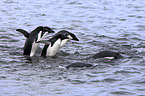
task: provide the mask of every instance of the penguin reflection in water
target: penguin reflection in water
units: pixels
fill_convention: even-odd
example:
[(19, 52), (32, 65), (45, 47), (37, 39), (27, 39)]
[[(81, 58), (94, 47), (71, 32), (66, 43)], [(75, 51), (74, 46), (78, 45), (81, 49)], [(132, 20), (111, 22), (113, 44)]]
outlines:
[(17, 29), (15, 30), (21, 33), (27, 38), (25, 42), (23, 55), (27, 55), (31, 57), (35, 55), (35, 53), (39, 46), (39, 43), (38, 42), (46, 36), (46, 34), (50, 33), (54, 33), (54, 32), (51, 28), (47, 27), (40, 26), (35, 29), (30, 33), (29, 33), (26, 31), (22, 29)]
[(54, 35), (51, 39), (47, 40), (42, 40), (38, 42), (40, 43), (44, 43), (45, 45), (43, 48), (41, 55), (42, 57), (51, 56), (55, 56), (55, 55), (59, 49), (60, 48), (69, 40), (74, 40), (79, 41), (79, 40), (74, 34), (64, 30), (62, 30), (60, 31)]

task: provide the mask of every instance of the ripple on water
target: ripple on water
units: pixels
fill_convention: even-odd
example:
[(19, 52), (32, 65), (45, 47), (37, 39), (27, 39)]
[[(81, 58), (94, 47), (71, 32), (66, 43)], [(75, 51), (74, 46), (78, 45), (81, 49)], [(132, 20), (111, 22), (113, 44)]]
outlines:
[(115, 92), (111, 92), (111, 94), (120, 95), (133, 95), (134, 93), (133, 92), (123, 91), (113, 91)]
[(139, 84), (144, 85), (145, 85), (145, 80), (137, 80), (132, 82), (135, 84), (141, 85)]
[[(133, 95), (137, 96), (138, 95), (144, 94), (145, 89), (144, 86), (145, 83), (144, 78), (145, 55), (144, 46), (145, 46), (144, 39), (145, 35), (144, 34), (145, 29), (144, 22), (145, 15), (144, 17), (145, 4), (143, 0), (119, 0), (119, 2), (114, 0), (84, 0), (86, 1), (80, 0), (81, 1), (73, 0), (36, 0), (38, 1), (27, 0), (22, 2), (19, 0), (2, 0), (2, 3), (0, 3), (1, 14), (0, 22), (1, 20), (0, 27), (0, 58), (1, 56), (0, 64), (1, 72), (0, 79), (0, 87), (1, 89), (0, 94), (5, 95), (15, 95), (19, 94), (24, 95), (37, 95), (35, 94), (44, 95), (71, 95), (76, 95), (85, 96), (89, 94), (91, 96), (95, 96), (99, 94), (101, 96), (106, 95), (115, 95), (113, 96), (124, 95), (129, 96)], [(32, 59), (23, 56), (23, 47), (25, 40), (24, 36), (22, 34), (15, 32), (15, 28), (20, 28), (28, 30), (32, 30), (41, 25), (54, 27), (54, 30), (57, 31), (64, 29), (69, 30), (75, 34), (81, 40), (78, 42), (68, 42), (65, 46), (61, 48), (55, 57), (49, 57), (45, 59), (40, 57), (41, 50)], [(97, 53), (97, 52), (104, 50), (109, 50), (118, 52), (125, 58), (113, 61), (104, 59), (92, 59), (86, 60), (86, 58)], [(75, 62), (82, 62), (94, 64), (94, 68), (81, 69), (73, 70), (68, 70), (58, 67), (60, 66), (64, 67)]]
[(117, 71), (113, 73), (116, 74), (130, 74), (135, 73), (139, 73), (141, 72), (133, 71), (134, 72), (130, 71), (122, 70), (121, 71)]
[(101, 82), (102, 84), (102, 82), (107, 83), (117, 83), (117, 81), (123, 81), (120, 79), (108, 78), (101, 80), (91, 80), (91, 82), (97, 82), (95, 83), (99, 82), (97, 83)]
[(83, 84), (87, 82), (88, 81), (81, 80), (77, 79), (79, 80), (75, 79), (74, 80), (70, 79), (67, 79), (67, 81), (73, 84)]
[(0, 79), (1, 80), (3, 80), (7, 78), (6, 76), (2, 76), (1, 74)]

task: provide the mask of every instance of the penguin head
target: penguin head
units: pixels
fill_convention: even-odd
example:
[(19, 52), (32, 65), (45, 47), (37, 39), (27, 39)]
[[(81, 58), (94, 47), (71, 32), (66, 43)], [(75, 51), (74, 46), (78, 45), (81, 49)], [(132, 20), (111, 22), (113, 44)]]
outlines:
[(41, 35), (42, 39), (43, 37), (44, 36), (49, 33), (55, 33), (51, 28), (47, 27), (43, 27)]
[(79, 41), (79, 39), (72, 33), (65, 30), (62, 30), (60, 31), (56, 34), (61, 34), (65, 36), (67, 36), (66, 40), (67, 39), (70, 40), (74, 40)]
[(50, 28), (48, 27), (38, 26), (36, 29), (38, 33), (36, 38), (35, 41), (36, 42), (40, 41), (42, 39), (49, 33), (54, 33), (54, 31)]
[(45, 32), (51, 33), (55, 33), (52, 29), (46, 26), (44, 27), (43, 27), (42, 31)]
[(68, 36), (70, 40), (72, 40), (79, 41), (79, 40), (74, 34), (69, 32), (69, 35)]
[(57, 34), (55, 38), (62, 39), (60, 40), (69, 39), (68, 35), (66, 34)]
[(51, 42), (53, 46), (53, 42), (54, 44), (56, 40), (57, 41), (59, 38), (60, 40), (69, 39), (66, 34), (58, 34), (54, 35), (51, 39), (47, 40), (41, 40), (36, 43), (43, 43), (47, 45), (49, 45)]
[(70, 40), (74, 40), (79, 41), (79, 39), (72, 33), (65, 30), (62, 30), (58, 32), (57, 35), (60, 34), (66, 37), (63, 39), (62, 38), (61, 46), (60, 47), (64, 46), (67, 41)]

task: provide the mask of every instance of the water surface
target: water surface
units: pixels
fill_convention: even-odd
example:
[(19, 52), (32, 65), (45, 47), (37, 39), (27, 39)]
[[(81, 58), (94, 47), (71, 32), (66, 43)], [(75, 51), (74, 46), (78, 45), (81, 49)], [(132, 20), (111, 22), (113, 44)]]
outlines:
[[(144, 49), (145, 45), (145, 33), (145, 2), (142, 0), (73, 0), (36, 0), (38, 1), (27, 0), (23, 1), (19, 0), (1, 0), (0, 3), (0, 23), (0, 84), (0, 96), (19, 96), (20, 93), (23, 96), (93, 96), (145, 96), (145, 53)], [(67, 30), (75, 34), (80, 40), (79, 42), (71, 41), (67, 42), (65, 46), (61, 48), (55, 57), (49, 57), (45, 59), (41, 58), (39, 51), (33, 59), (30, 62), (23, 54), (23, 47), (26, 39), (21, 33), (14, 31), (18, 28), (26, 29), (29, 33), (38, 26), (44, 26), (48, 26), (52, 28), (57, 32), (61, 30)], [(120, 54), (125, 58), (117, 60), (92, 60), (94, 59), (87, 60), (83, 59), (103, 50), (108, 50), (121, 53)], [(65, 67), (74, 62), (84, 62), (92, 64), (97, 67), (85, 69), (71, 70), (73, 69), (66, 70)], [(50, 38), (53, 34), (49, 34), (46, 38)], [(41, 48), (45, 45), (41, 44)]]

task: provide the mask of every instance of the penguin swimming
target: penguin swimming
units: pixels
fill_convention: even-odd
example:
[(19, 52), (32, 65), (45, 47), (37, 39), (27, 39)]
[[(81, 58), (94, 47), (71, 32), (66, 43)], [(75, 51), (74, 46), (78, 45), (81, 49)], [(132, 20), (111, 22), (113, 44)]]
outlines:
[(88, 68), (94, 66), (91, 64), (80, 62), (76, 62), (71, 64), (65, 67), (68, 69), (71, 68), (84, 68), (84, 67)]
[[(120, 54), (112, 51), (102, 51), (89, 58), (86, 59), (88, 59), (92, 58), (95, 59), (100, 58), (113, 59), (118, 59), (123, 58)], [(69, 65), (66, 66), (67, 69), (71, 68), (75, 69), (80, 68), (85, 68), (83, 67), (87, 68), (92, 67), (96, 67), (92, 65), (92, 64), (80, 62), (76, 62), (74, 63), (73, 63)]]
[(38, 41), (39, 41), (44, 38), (46, 34), (50, 33), (54, 33), (54, 32), (51, 28), (47, 27), (40, 26), (35, 29), (30, 33), (29, 33), (26, 31), (22, 29), (17, 29), (15, 30), (21, 33), (27, 38), (25, 42), (23, 55), (29, 55), (30, 57), (34, 56), (37, 49), (38, 49), (39, 45)]
[(118, 53), (110, 51), (102, 51), (98, 53), (91, 57), (95, 59), (97, 58), (101, 58), (114, 59), (118, 59), (123, 57)]
[(43, 48), (41, 55), (42, 57), (51, 56), (55, 56), (55, 55), (59, 49), (60, 48), (69, 40), (74, 40), (79, 41), (79, 40), (74, 34), (64, 30), (62, 30), (57, 33), (50, 39), (46, 41), (44, 40), (38, 42), (46, 44), (45, 45)]

